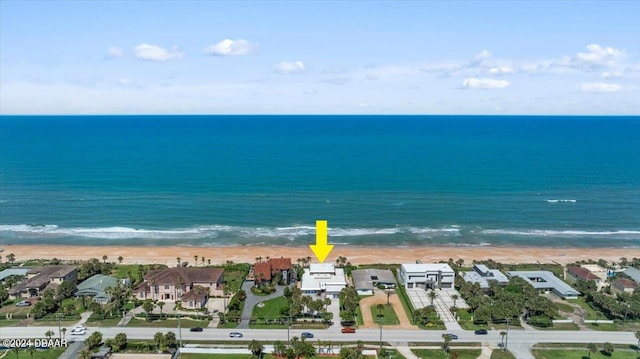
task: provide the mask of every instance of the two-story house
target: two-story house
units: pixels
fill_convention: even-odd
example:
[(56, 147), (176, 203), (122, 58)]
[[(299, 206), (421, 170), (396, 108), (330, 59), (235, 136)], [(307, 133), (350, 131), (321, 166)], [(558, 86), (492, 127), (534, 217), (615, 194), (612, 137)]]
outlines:
[[(196, 268), (174, 267), (166, 269), (154, 270), (147, 273), (144, 277), (144, 281), (134, 289), (134, 294), (138, 299), (143, 300), (148, 299), (166, 302), (172, 302), (181, 301), (182, 297), (194, 290), (198, 287), (203, 288), (207, 298), (210, 296), (223, 296), (223, 269), (215, 268)], [(198, 293), (194, 298), (198, 301), (203, 302), (201, 294), (202, 290), (198, 289)]]

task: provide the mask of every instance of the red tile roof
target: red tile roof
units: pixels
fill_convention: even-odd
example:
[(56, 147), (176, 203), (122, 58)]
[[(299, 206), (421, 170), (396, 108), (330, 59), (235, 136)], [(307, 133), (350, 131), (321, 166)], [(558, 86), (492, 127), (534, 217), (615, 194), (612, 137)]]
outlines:
[(640, 285), (629, 279), (623, 278), (618, 278), (614, 283), (615, 286), (619, 288), (628, 288), (635, 289), (640, 288)]
[(223, 269), (217, 268), (196, 268), (174, 267), (172, 268), (149, 271), (144, 277), (145, 281), (159, 285), (174, 285), (178, 283), (185, 285), (190, 286), (195, 282), (203, 283), (208, 282), (213, 283), (217, 283), (223, 275)]
[(290, 270), (292, 265), (291, 260), (291, 258), (286, 258), (280, 257), (282, 258), (270, 258), (269, 261), (270, 266), (272, 271), (275, 271)]
[(270, 281), (271, 279), (271, 267), (269, 263), (270, 262), (259, 262), (254, 265), (254, 276), (256, 283), (260, 283), (263, 281), (261, 280)]
[(595, 275), (585, 268), (572, 266), (568, 266), (570, 267), (567, 267), (567, 271), (573, 274), (578, 278), (584, 280), (599, 280), (600, 278)]

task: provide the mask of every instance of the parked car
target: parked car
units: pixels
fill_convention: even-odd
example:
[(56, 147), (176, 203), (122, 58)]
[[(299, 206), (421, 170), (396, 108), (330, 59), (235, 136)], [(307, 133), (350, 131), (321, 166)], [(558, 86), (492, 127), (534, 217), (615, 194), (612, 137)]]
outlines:
[(314, 337), (313, 333), (307, 332), (302, 332), (301, 335), (302, 338), (306, 338), (307, 339), (312, 338)]
[(342, 328), (341, 332), (344, 333), (355, 333), (356, 331), (356, 329), (351, 327), (346, 327)]
[(487, 330), (485, 329), (478, 329), (477, 331), (476, 329), (474, 333), (477, 335), (484, 335), (488, 334)]
[(243, 334), (238, 332), (231, 332), (229, 335), (230, 337), (235, 338), (242, 338), (243, 336)]
[(31, 304), (31, 302), (27, 300), (23, 300), (21, 301), (17, 303), (16, 302), (16, 306), (21, 307), (30, 306)]
[(448, 333), (444, 334), (449, 336), (451, 340), (457, 340), (458, 338), (458, 336), (454, 334)]
[(192, 327), (191, 329), (190, 327), (190, 332), (202, 332), (203, 330), (203, 328), (199, 327)]

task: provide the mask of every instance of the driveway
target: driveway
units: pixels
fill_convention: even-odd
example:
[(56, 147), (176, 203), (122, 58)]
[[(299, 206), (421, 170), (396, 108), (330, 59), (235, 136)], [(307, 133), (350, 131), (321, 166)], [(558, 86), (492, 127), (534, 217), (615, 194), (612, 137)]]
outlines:
[(259, 303), (266, 300), (278, 297), (283, 296), (285, 286), (277, 285), (274, 293), (264, 296), (258, 296), (252, 293), (251, 288), (255, 282), (245, 280), (242, 285), (242, 289), (246, 292), (246, 298), (242, 314), (241, 315), (241, 321), (239, 325), (238, 324), (238, 329), (248, 329), (253, 307)]

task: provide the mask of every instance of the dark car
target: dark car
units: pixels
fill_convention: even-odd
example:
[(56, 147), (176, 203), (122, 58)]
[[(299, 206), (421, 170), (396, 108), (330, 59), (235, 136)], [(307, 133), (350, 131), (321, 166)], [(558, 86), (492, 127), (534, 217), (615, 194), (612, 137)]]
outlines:
[(356, 331), (356, 329), (351, 327), (346, 327), (342, 328), (341, 332), (344, 333), (355, 333)]
[(235, 338), (242, 338), (243, 336), (243, 334), (238, 332), (231, 332), (229, 335), (230, 337)]
[(477, 331), (476, 329), (474, 333), (477, 335), (484, 335), (488, 334), (487, 330), (485, 329), (478, 329)]
[(301, 335), (302, 338), (306, 338), (307, 339), (312, 338), (315, 336), (312, 333), (308, 332), (302, 332)]
[(451, 340), (457, 340), (458, 338), (458, 336), (454, 334), (453, 334), (448, 333), (444, 335), (448, 335)]
[(199, 327), (192, 327), (191, 329), (190, 327), (190, 332), (202, 332), (203, 330), (203, 328)]

